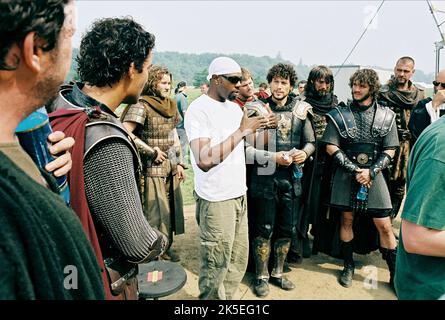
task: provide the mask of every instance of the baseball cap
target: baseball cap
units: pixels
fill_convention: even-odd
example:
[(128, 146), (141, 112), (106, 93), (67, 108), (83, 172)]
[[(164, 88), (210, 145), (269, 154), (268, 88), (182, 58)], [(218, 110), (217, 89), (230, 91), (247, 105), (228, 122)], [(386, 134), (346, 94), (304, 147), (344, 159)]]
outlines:
[(234, 60), (228, 57), (218, 57), (213, 60), (209, 66), (207, 80), (211, 79), (213, 75), (222, 75), (234, 73), (241, 73), (241, 68), (238, 63)]

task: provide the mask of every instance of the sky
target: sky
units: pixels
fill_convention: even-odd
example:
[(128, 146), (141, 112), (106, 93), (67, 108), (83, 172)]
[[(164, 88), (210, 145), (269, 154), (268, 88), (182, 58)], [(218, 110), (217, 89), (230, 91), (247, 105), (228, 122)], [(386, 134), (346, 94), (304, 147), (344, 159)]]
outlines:
[[(77, 29), (73, 43), (75, 47), (79, 46), (81, 37), (96, 18), (131, 16), (156, 36), (156, 51), (175, 51), (185, 53), (203, 53), (207, 52), (227, 54), (234, 53), (276, 57), (279, 52), (284, 59), (297, 63), (301, 60), (305, 64), (341, 65), (380, 5), (382, 1), (128, 1), (97, 1), (77, 0)], [(346, 63), (380, 67), (392, 69), (397, 59), (402, 56), (412, 56), (416, 62), (416, 68), (428, 73), (435, 72), (435, 42), (442, 40), (441, 36), (426, 1), (385, 1), (373, 22)], [(445, 2), (432, 1), (436, 8), (445, 10)], [(438, 12), (437, 17), (440, 23), (445, 21), (445, 13)], [(445, 48), (441, 55), (441, 67), (445, 66)]]

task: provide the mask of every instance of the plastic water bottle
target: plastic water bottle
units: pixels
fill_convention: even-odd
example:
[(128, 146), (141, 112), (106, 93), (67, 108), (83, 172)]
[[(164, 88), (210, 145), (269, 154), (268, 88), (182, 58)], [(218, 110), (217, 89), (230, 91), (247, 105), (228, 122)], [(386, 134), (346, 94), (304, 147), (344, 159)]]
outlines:
[(293, 178), (296, 179), (301, 179), (303, 175), (303, 168), (302, 170), (303, 165), (295, 164), (294, 163), (293, 170)]
[(363, 201), (367, 200), (368, 194), (368, 189), (365, 185), (361, 185), (359, 191), (357, 193), (357, 197), (356, 195), (357, 200)]
[[(48, 149), (48, 135), (53, 132), (49, 122), (49, 118), (47, 114), (46, 109), (42, 107), (30, 115), (20, 123), (16, 129), (16, 134), (22, 147), (31, 157), (38, 167), (45, 170), (45, 165), (54, 160)], [(70, 202), (70, 193), (67, 181), (67, 177), (65, 175), (60, 177), (55, 177), (58, 185), (60, 194), (64, 200), (68, 206)]]

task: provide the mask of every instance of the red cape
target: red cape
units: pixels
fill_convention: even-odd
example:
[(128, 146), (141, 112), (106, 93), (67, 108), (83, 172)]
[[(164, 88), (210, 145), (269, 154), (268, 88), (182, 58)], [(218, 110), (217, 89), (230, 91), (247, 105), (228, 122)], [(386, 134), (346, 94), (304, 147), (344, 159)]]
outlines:
[[(85, 230), (87, 236), (92, 246), (101, 270), (101, 274), (104, 285), (107, 300), (116, 299), (111, 293), (109, 281), (105, 270), (104, 261), (99, 244), (98, 238), (88, 205), (85, 192), (83, 166), (85, 138), (85, 126), (89, 120), (88, 115), (82, 110), (69, 110), (61, 109), (49, 114), (51, 125), (54, 131), (60, 131), (64, 132), (66, 137), (72, 137), (76, 140), (73, 147), (70, 151), (72, 158), (72, 168), (68, 175), (68, 181), (70, 189), (71, 203), (71, 207), (78, 216)], [(100, 113), (99, 108), (96, 112)]]

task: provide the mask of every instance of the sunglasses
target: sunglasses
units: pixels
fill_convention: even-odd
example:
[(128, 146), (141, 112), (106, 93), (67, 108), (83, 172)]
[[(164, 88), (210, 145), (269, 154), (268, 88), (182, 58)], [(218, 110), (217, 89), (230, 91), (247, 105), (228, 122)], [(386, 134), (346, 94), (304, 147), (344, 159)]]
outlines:
[(240, 82), (242, 78), (238, 76), (231, 76), (219, 75), (224, 78), (228, 81), (235, 85), (239, 83)]
[(439, 86), (439, 85), (443, 88), (445, 88), (445, 83), (437, 82), (438, 81), (433, 81), (433, 85), (435, 86)]

